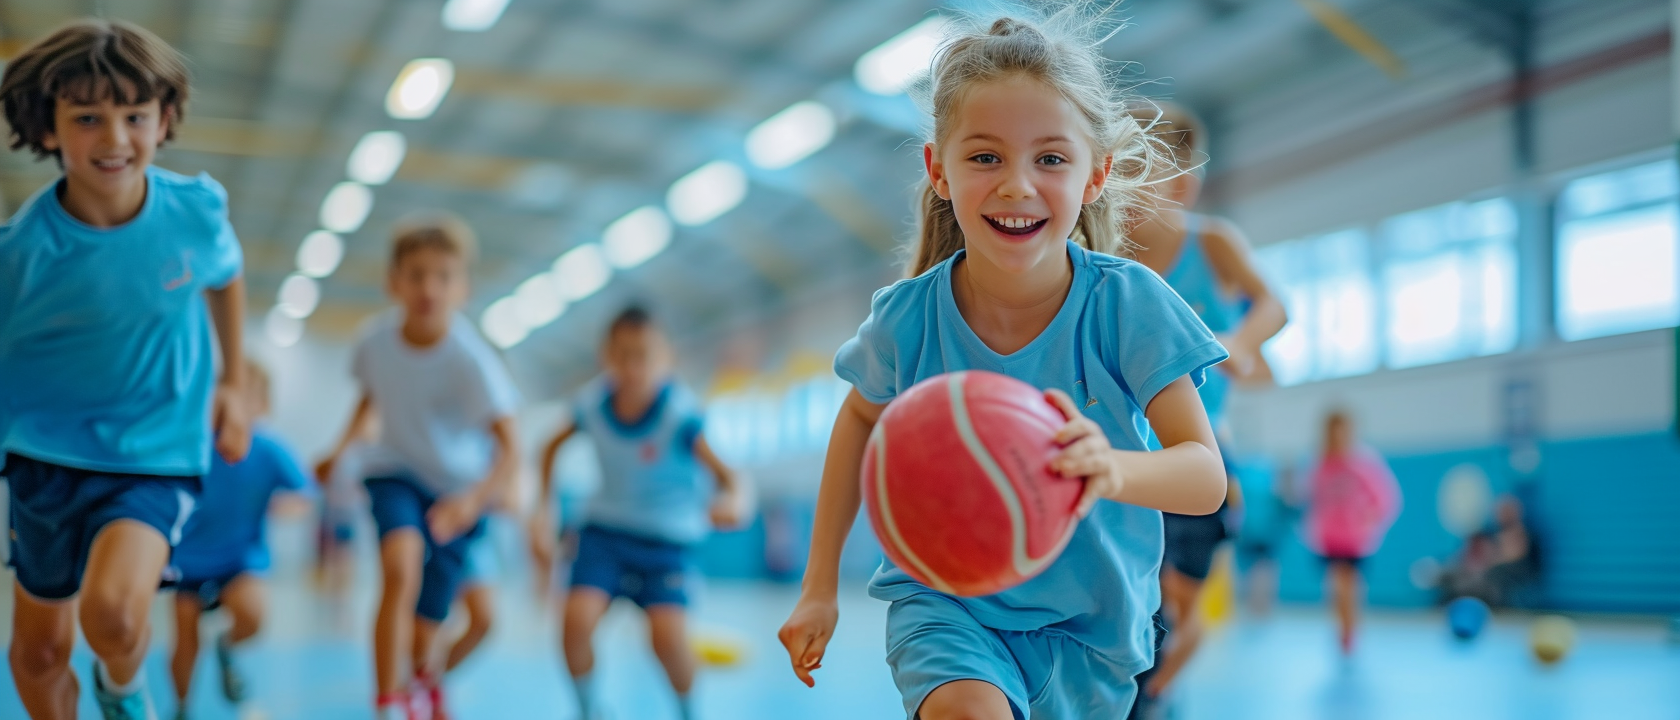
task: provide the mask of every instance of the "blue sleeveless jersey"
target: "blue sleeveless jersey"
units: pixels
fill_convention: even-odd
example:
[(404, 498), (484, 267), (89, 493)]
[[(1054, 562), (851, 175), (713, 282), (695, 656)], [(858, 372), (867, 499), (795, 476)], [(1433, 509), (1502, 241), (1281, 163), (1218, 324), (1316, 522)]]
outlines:
[(601, 469), (601, 483), (586, 512), (585, 523), (679, 544), (691, 544), (704, 538), (711, 529), (707, 512), (713, 484), (693, 450), (702, 428), (700, 404), (690, 391), (674, 382), (665, 385), (644, 417), (626, 423), (612, 411), (612, 389), (606, 378), (597, 378), (580, 390), (575, 404), (574, 421), (579, 431), (586, 433), (594, 446)]
[[(1202, 217), (1186, 213), (1186, 234), (1177, 260), (1166, 275), (1164, 279), (1213, 333), (1222, 334), (1232, 332), (1239, 326), (1245, 311), (1242, 301), (1222, 291), (1217, 275), (1207, 259), (1202, 243)], [(1224, 404), (1231, 385), (1229, 377), (1218, 371), (1207, 373), (1207, 379), (1198, 389), (1208, 416), (1216, 425), (1222, 416)]]

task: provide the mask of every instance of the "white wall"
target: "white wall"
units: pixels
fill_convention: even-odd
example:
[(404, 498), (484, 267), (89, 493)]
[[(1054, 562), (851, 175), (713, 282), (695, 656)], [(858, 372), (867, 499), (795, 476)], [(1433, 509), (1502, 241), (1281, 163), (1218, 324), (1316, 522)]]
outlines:
[[(1542, 338), (1534, 348), (1500, 356), (1278, 389), (1240, 392), (1232, 403), (1232, 431), (1242, 450), (1289, 456), (1317, 446), (1323, 414), (1333, 405), (1354, 411), (1368, 439), (1385, 449), (1426, 451), (1483, 446), (1499, 441), (1503, 428), (1502, 400), (1508, 380), (1521, 375), (1534, 378), (1542, 395), (1541, 433), (1548, 438), (1565, 438), (1659, 431), (1674, 421), (1673, 334), (1670, 330), (1570, 343)], [(1268, 113), (1244, 118), (1239, 109), (1223, 119), (1231, 125), (1225, 146), (1237, 160), (1218, 211), (1235, 219), (1258, 245), (1373, 222), (1391, 215), (1480, 194), (1496, 193), (1513, 180), (1509, 109), (1501, 107), (1386, 143), (1310, 172), (1273, 179), (1241, 162), (1266, 157), (1264, 144), (1298, 145), (1309, 123), (1301, 117), (1279, 117), (1274, 106), (1254, 104)], [(1544, 184), (1554, 192), (1570, 174), (1634, 156), (1666, 153), (1673, 142), (1673, 66), (1668, 56), (1655, 56), (1555, 90), (1536, 101), (1537, 162)], [(1625, 17), (1618, 27), (1581, 30), (1623, 39), (1648, 35), (1654, 27)], [(1416, 90), (1410, 111), (1425, 112), (1447, 92), (1438, 87)], [(1397, 108), (1407, 108), (1406, 98), (1390, 99)]]

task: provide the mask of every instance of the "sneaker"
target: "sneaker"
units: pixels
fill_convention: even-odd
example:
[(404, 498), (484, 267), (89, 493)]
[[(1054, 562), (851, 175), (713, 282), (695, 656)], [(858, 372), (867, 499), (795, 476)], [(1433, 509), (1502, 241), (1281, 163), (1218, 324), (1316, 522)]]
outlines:
[(416, 685), (413, 695), (418, 698), (424, 698), (424, 705), (430, 714), (421, 717), (428, 717), (432, 720), (450, 720), (445, 704), (441, 678), (417, 677), (415, 681)]
[(232, 704), (237, 706), (244, 702), (247, 697), (247, 685), (244, 677), (234, 660), (233, 651), (226, 634), (222, 634), (215, 645), (217, 660), (221, 671), (222, 689), (225, 697)]
[(143, 688), (136, 692), (125, 697), (117, 697), (107, 692), (101, 682), (97, 659), (94, 664), (92, 676), (93, 693), (104, 720), (157, 720), (155, 713)]
[(406, 693), (376, 698), (375, 720), (425, 720), (429, 719), (429, 714), (420, 714), (412, 696)]

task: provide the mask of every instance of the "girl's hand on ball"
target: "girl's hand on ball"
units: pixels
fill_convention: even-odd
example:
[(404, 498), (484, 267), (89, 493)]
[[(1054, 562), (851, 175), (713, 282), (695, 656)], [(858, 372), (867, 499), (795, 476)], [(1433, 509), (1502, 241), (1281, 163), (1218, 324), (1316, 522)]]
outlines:
[(1051, 389), (1045, 392), (1047, 400), (1061, 411), (1067, 422), (1055, 436), (1055, 442), (1064, 449), (1050, 464), (1051, 470), (1065, 477), (1085, 478), (1086, 484), (1078, 506), (1078, 513), (1081, 518), (1089, 513), (1098, 499), (1118, 497), (1123, 486), (1123, 480), (1113, 448), (1100, 426), (1082, 414), (1069, 396), (1060, 390)]
[(800, 680), (809, 687), (815, 687), (812, 672), (819, 668), (828, 643), (832, 636), (838, 620), (837, 603), (832, 599), (813, 598), (802, 594), (795, 608), (778, 633), (778, 637), (788, 652), (793, 670)]

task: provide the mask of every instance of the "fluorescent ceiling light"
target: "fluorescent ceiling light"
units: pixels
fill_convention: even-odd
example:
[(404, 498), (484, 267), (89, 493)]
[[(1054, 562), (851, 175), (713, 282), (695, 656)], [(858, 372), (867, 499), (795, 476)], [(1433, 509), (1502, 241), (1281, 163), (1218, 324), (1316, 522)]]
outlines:
[(862, 55), (855, 64), (854, 75), (859, 85), (869, 92), (888, 96), (901, 94), (919, 74), (929, 72), (932, 60), (944, 38), (944, 30), (948, 22), (944, 17), (936, 15), (924, 20)]
[(820, 150), (832, 140), (836, 127), (836, 120), (832, 111), (824, 104), (814, 101), (803, 101), (787, 108), (769, 118), (750, 131), (746, 139), (746, 151), (749, 159), (757, 166), (766, 169), (777, 169), (789, 166)]
[(486, 309), (481, 318), (480, 328), (486, 337), (499, 348), (507, 349), (524, 340), (529, 335), (529, 330), (520, 318), (516, 301), (511, 297), (504, 297), (494, 302)]
[(529, 329), (535, 329), (553, 322), (564, 312), (567, 303), (561, 296), (549, 273), (542, 273), (531, 278), (520, 284), (513, 295), (520, 320)]
[(318, 230), (306, 236), (299, 248), (296, 259), (300, 274), (315, 278), (323, 278), (333, 273), (341, 262), (344, 250), (342, 240), (339, 236), (324, 230)]
[(295, 273), (288, 276), (282, 283), (279, 290), (277, 308), (287, 315), (299, 319), (308, 317), (317, 307), (320, 297), (319, 285), (315, 280), (305, 275)]
[(605, 286), (611, 275), (611, 269), (604, 258), (600, 245), (589, 243), (577, 247), (560, 256), (553, 265), (551, 277), (561, 297), (570, 302), (575, 302), (591, 295)]
[(369, 132), (360, 139), (350, 154), (347, 165), (349, 179), (368, 185), (380, 185), (389, 181), (401, 165), (406, 153), (406, 139), (402, 133), (390, 130)]
[(295, 344), (301, 339), (304, 329), (304, 324), (302, 320), (285, 314), (277, 307), (270, 310), (265, 319), (265, 332), (270, 342), (276, 346), (282, 348), (289, 347)]
[(444, 4), (442, 12), (442, 24), (449, 29), (459, 31), (484, 31), (494, 26), (508, 5), (509, 0), (450, 0)]
[(423, 119), (433, 114), (444, 98), (451, 86), (454, 74), (453, 65), (449, 60), (437, 58), (423, 58), (411, 61), (403, 68), (389, 90), (386, 99), (386, 109), (391, 117), (401, 119)]
[(726, 161), (714, 161), (677, 180), (670, 188), (667, 195), (667, 205), (672, 219), (681, 224), (689, 226), (703, 225), (733, 209), (743, 201), (748, 191), (747, 177), (741, 167)]
[(608, 226), (603, 232), (602, 247), (605, 259), (613, 266), (622, 270), (637, 266), (660, 252), (669, 244), (673, 232), (670, 218), (657, 207), (644, 206), (631, 211)]
[(341, 234), (353, 233), (361, 227), (370, 212), (373, 199), (371, 190), (366, 186), (350, 180), (338, 184), (331, 189), (323, 201), (319, 215), (320, 224), (329, 231)]

